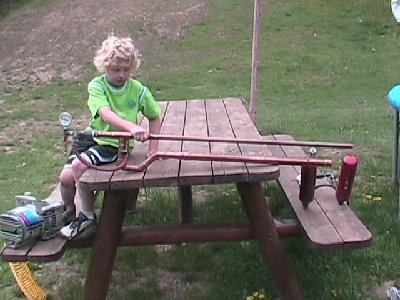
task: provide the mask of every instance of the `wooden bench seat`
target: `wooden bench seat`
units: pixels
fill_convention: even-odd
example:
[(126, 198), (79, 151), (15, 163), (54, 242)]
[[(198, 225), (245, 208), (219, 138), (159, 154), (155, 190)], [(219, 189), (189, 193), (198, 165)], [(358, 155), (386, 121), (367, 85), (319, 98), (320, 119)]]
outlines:
[[(317, 179), (316, 187), (321, 186), (315, 190), (315, 200), (305, 209), (299, 199), (299, 184), (297, 178), (301, 171), (301, 166), (289, 166), (280, 166), (280, 175), (278, 181), (288, 200), (294, 211), (304, 233), (309, 240), (312, 248), (321, 250), (326, 249), (335, 249), (358, 248), (370, 246), (372, 242), (372, 235), (371, 233), (347, 204), (339, 205), (336, 199), (334, 188), (325, 185), (329, 185), (328, 181), (324, 179)], [(273, 156), (296, 157), (304, 157), (307, 155), (300, 146), (280, 146), (270, 145), (269, 147)], [(276, 135), (274, 136), (264, 136), (263, 139), (274, 140), (294, 140), (293, 137), (285, 135)]]
[[(24, 245), (16, 249), (5, 247), (1, 250), (1, 256), (2, 260), (10, 262), (21, 262), (26, 261), (41, 262), (54, 261), (59, 259), (63, 254), (66, 248), (67, 240), (57, 236), (56, 237), (46, 241), (38, 240), (34, 242)], [(61, 196), (59, 186), (58, 184), (46, 200), (50, 202), (55, 201), (61, 201)]]
[[(315, 194), (315, 201), (312, 201), (306, 209), (298, 198), (299, 194), (299, 184), (296, 177), (300, 174), (301, 166), (288, 166), (282, 165), (280, 168), (280, 176), (278, 181), (289, 201), (295, 213), (299, 226), (310, 242), (313, 249), (341, 249), (366, 247), (372, 244), (372, 235), (347, 204), (339, 205), (336, 200), (335, 191), (332, 187), (323, 186), (316, 189)], [(93, 239), (83, 238), (79, 238), (69, 241), (57, 236), (47, 241), (39, 240), (35, 243), (23, 246), (17, 249), (3, 248), (1, 252), (1, 257), (3, 261), (13, 262), (22, 261), (45, 262), (58, 260), (64, 253), (66, 249), (91, 245)], [(273, 156), (282, 157), (305, 157), (306, 155), (300, 146), (280, 146), (270, 145), (269, 147)], [(291, 136), (279, 135), (273, 136), (265, 136), (264, 139), (275, 140), (294, 140)], [(61, 199), (58, 185), (47, 199), (57, 200)], [(246, 227), (240, 235), (244, 238), (252, 238)], [(325, 179), (317, 179), (317, 185), (329, 184)], [(289, 225), (294, 229), (295, 222)], [(124, 233), (121, 239), (123, 244), (124, 237)]]
[(67, 240), (57, 236), (46, 241), (39, 240), (30, 244), (14, 249), (6, 247), (3, 250), (2, 248), (1, 257), (3, 261), (12, 262), (23, 262), (27, 261), (38, 262), (46, 262), (55, 261), (62, 257), (65, 251), (67, 245)]

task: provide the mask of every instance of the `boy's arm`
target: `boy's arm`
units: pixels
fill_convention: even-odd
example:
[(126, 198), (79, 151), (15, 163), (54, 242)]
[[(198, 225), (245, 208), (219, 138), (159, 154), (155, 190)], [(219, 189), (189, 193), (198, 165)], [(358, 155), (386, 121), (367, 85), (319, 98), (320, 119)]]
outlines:
[[(149, 121), (149, 130), (151, 134), (159, 134), (161, 129), (161, 120), (158, 116), (156, 119), (150, 120)], [(150, 140), (148, 154), (148, 156), (150, 156), (156, 153), (158, 149), (159, 140)]]
[[(120, 116), (113, 112), (109, 106), (104, 106), (99, 110), (99, 114), (104, 121), (122, 130), (130, 132), (134, 137), (136, 140), (143, 141), (147, 140), (149, 137), (149, 132), (140, 126), (135, 124), (120, 117)], [(151, 130), (151, 125), (150, 127), (150, 132)]]

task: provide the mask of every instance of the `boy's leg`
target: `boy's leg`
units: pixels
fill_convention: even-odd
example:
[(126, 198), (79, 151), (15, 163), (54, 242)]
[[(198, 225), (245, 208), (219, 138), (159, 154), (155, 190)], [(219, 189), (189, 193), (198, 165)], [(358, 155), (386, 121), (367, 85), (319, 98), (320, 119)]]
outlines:
[(80, 211), (82, 211), (88, 218), (93, 219), (94, 219), (94, 209), (95, 195), (93, 191), (88, 191), (81, 188), (78, 183), (78, 190), (80, 201)]
[(60, 191), (62, 199), (65, 206), (64, 217), (63, 224), (68, 224), (74, 220), (76, 212), (76, 209), (74, 204), (74, 200), (76, 192), (75, 181), (72, 172), (70, 164), (66, 164), (60, 174)]
[[(80, 187), (79, 180), (80, 178), (83, 174), (88, 168), (87, 166), (82, 163), (79, 159), (75, 159), (72, 163), (72, 169), (75, 180), (77, 183), (77, 188), (79, 195), (80, 203), (80, 211), (81, 211), (87, 216), (92, 219), (93, 219), (94, 209), (94, 203), (95, 199), (94, 192), (92, 191), (88, 191)], [(84, 159), (87, 159), (87, 155), (85, 152), (83, 155)]]
[[(95, 141), (91, 138), (86, 138), (74, 142), (73, 148), (70, 153), (68, 158), (59, 176), (60, 180), (60, 190), (63, 201), (68, 210), (75, 210), (76, 203), (74, 203), (76, 192), (76, 182), (79, 182), (74, 178), (79, 178), (81, 175), (78, 176), (74, 175), (72, 163), (76, 158), (78, 153), (83, 152), (87, 150), (92, 146), (96, 145)], [(81, 206), (78, 202), (78, 207), (76, 207), (76, 211), (79, 213)]]
[(96, 223), (96, 217), (94, 213), (94, 196), (93, 192), (82, 189), (79, 185), (79, 180), (82, 175), (88, 168), (79, 159), (75, 159), (72, 163), (72, 172), (77, 183), (77, 190), (79, 194), (79, 203), (76, 205), (81, 208), (76, 219), (72, 223), (67, 226), (63, 227), (60, 231), (61, 235), (69, 239), (71, 239), (79, 235), (84, 232), (90, 233), (95, 227)]
[(60, 190), (63, 202), (64, 202), (65, 206), (69, 207), (73, 207), (74, 205), (74, 200), (76, 191), (75, 182), (72, 172), (72, 170), (67, 164), (61, 172), (60, 177)]
[[(72, 163), (72, 173), (76, 183), (77, 183), (77, 188), (79, 195), (81, 209), (76, 219), (70, 225), (66, 226), (60, 230), (60, 233), (67, 238), (71, 239), (77, 236), (83, 232), (89, 232), (93, 230), (96, 224), (96, 216), (94, 212), (94, 204), (95, 196), (93, 192), (81, 188), (79, 184), (79, 180), (82, 174), (89, 168), (77, 158)], [(117, 149), (113, 147), (95, 145), (83, 153), (81, 157), (90, 163), (95, 165), (99, 165), (112, 162), (117, 158)]]

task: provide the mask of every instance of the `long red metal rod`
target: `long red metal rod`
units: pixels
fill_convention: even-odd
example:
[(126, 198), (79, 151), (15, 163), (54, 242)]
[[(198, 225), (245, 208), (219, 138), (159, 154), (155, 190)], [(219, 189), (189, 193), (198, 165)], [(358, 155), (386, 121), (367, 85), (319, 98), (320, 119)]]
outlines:
[[(353, 148), (353, 144), (343, 143), (320, 142), (298, 141), (283, 141), (256, 139), (227, 138), (217, 137), (210, 137), (188, 136), (165, 135), (157, 134), (150, 134), (149, 139), (154, 140), (186, 141), (212, 142), (235, 143), (252, 144), (275, 145), (301, 146), (334, 148), (351, 149)], [(133, 139), (134, 137), (128, 132), (123, 132), (114, 131), (116, 132), (94, 131), (73, 131), (71, 135), (75, 134), (80, 135), (89, 135), (95, 137), (103, 137), (122, 138)]]
[(208, 154), (184, 152), (156, 152), (154, 155), (150, 156), (139, 165), (127, 165), (128, 155), (125, 155), (121, 163), (115, 166), (95, 166), (85, 160), (79, 155), (77, 156), (79, 160), (89, 168), (101, 171), (111, 172), (121, 170), (137, 172), (141, 172), (147, 169), (154, 161), (158, 160), (173, 159), (184, 160), (207, 161), (238, 162), (254, 163), (278, 165), (287, 165), (328, 166), (332, 166), (332, 160), (326, 159), (317, 159), (308, 157), (304, 158), (294, 157), (289, 158), (285, 157), (267, 157), (257, 156), (235, 155), (228, 155)]
[(291, 157), (257, 156), (237, 155), (205, 154), (201, 153), (179, 152), (158, 152), (154, 155), (154, 159), (173, 159), (186, 160), (209, 161), (236, 162), (257, 163), (265, 164), (282, 165), (297, 165), (320, 166), (332, 166), (332, 160), (328, 159), (319, 159), (307, 157), (306, 158), (296, 157)]
[[(263, 164), (282, 165), (322, 166), (332, 166), (332, 161), (327, 159), (317, 159), (310, 157), (303, 158), (297, 157), (285, 158), (287, 157), (272, 157), (258, 156), (236, 155), (229, 155), (183, 152), (158, 152), (144, 160), (140, 165), (128, 166), (127, 164), (129, 157), (129, 139), (135, 138), (128, 132), (115, 132), (93, 131), (68, 131), (67, 134), (77, 137), (82, 136), (105, 137), (118, 138), (123, 144), (122, 148), (127, 151), (120, 152), (118, 165), (108, 166), (96, 166), (83, 159), (80, 155), (76, 157), (85, 165), (90, 168), (100, 171), (114, 172), (120, 170), (139, 172), (143, 171), (156, 160), (174, 159), (183, 160), (211, 161), (234, 162), (259, 163)], [(282, 145), (282, 141), (267, 141), (263, 140), (247, 139), (217, 138), (209, 137), (183, 136), (165, 135), (158, 135), (152, 134), (149, 139), (181, 140), (194, 141), (221, 142), (228, 142), (254, 144), (271, 144), (271, 142), (275, 144)], [(329, 147), (337, 147), (346, 148), (353, 146), (349, 144), (324, 143), (316, 142), (306, 142), (286, 141), (286, 145), (303, 145)]]

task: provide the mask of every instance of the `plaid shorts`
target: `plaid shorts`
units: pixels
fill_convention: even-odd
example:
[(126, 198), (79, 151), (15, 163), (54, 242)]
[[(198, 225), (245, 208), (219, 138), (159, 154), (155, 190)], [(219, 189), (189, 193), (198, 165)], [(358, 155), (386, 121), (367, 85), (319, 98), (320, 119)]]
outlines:
[(72, 161), (76, 158), (78, 153), (80, 154), (82, 158), (92, 164), (97, 166), (107, 164), (116, 161), (118, 153), (118, 148), (110, 146), (106, 146), (97, 144), (93, 138), (89, 136), (85, 136), (74, 142), (73, 147), (69, 156), (66, 163), (66, 167), (69, 167), (72, 163)]

